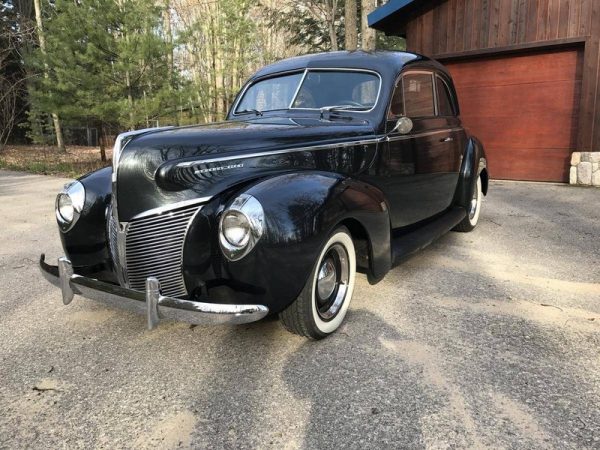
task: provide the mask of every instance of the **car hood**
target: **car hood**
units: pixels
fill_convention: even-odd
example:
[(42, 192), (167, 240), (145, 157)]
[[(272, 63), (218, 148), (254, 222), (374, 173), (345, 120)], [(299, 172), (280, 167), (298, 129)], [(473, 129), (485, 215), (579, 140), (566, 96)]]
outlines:
[[(137, 215), (169, 204), (188, 201), (200, 197), (211, 197), (236, 184), (271, 173), (284, 170), (318, 168), (317, 156), (312, 153), (311, 148), (345, 148), (353, 143), (374, 138), (374, 130), (368, 121), (339, 119), (321, 120), (313, 118), (283, 118), (263, 117), (244, 121), (231, 121), (199, 126), (173, 128), (145, 133), (134, 138), (125, 146), (118, 160), (117, 183), (118, 211), (120, 221), (129, 221)], [(365, 150), (364, 155), (365, 161), (346, 169), (350, 173), (365, 165), (368, 158), (372, 158), (373, 154)]]

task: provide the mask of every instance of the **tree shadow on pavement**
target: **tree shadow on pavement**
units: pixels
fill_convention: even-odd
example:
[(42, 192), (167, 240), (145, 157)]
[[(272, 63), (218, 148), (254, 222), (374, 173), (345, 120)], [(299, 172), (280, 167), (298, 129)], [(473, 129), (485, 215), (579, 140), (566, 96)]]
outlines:
[(386, 347), (386, 343), (403, 339), (400, 333), (376, 315), (364, 310), (351, 310), (346, 319), (346, 324), (336, 333), (322, 341), (312, 341), (290, 335), (276, 320), (268, 320), (233, 329), (220, 341), (221, 353), (204, 375), (190, 407), (199, 420), (194, 433), (193, 446), (224, 448), (252, 448), (270, 446), (274, 448), (393, 447), (423, 447), (420, 418), (435, 411), (442, 402), (423, 388), (422, 374)]
[(402, 340), (404, 336), (376, 315), (366, 310), (350, 310), (346, 324), (335, 334), (322, 341), (306, 341), (285, 363), (284, 378), (287, 385), (297, 399), (308, 402), (310, 410), (304, 431), (303, 448), (356, 448), (375, 447), (414, 448), (423, 446), (420, 418), (436, 410), (439, 406), (438, 401), (423, 387), (422, 374), (412, 368), (385, 344)]

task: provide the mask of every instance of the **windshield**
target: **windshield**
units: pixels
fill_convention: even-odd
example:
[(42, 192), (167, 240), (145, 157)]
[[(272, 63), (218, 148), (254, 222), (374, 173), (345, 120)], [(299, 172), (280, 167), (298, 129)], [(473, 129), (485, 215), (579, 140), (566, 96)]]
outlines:
[(307, 71), (275, 77), (259, 81), (253, 84), (246, 90), (235, 111), (236, 114), (286, 109), (318, 109), (332, 107), (349, 110), (364, 111), (370, 110), (375, 106), (380, 88), (380, 77), (374, 73), (361, 71), (325, 70), (307, 70)]

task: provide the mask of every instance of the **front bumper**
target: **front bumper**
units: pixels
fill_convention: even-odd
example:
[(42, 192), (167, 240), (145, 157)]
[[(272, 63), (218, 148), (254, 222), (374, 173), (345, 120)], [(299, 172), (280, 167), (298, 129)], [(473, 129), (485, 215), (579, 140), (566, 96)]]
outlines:
[(66, 306), (71, 302), (75, 294), (112, 306), (133, 311), (147, 316), (148, 330), (156, 327), (161, 319), (171, 319), (196, 324), (240, 324), (260, 320), (268, 314), (269, 310), (266, 306), (259, 305), (218, 304), (186, 300), (163, 296), (160, 292), (160, 283), (158, 279), (151, 277), (146, 279), (146, 287), (145, 292), (137, 291), (75, 274), (71, 262), (65, 257), (58, 258), (58, 266), (53, 266), (45, 263), (45, 257), (42, 253), (40, 260), (40, 268), (43, 275), (49, 282), (61, 288), (63, 301)]

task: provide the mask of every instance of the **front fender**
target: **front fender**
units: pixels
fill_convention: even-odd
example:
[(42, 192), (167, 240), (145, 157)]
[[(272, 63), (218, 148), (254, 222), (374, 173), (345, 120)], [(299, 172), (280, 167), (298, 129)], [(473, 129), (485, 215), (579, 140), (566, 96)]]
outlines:
[(111, 265), (107, 241), (105, 219), (105, 213), (111, 197), (111, 183), (112, 167), (106, 167), (79, 178), (85, 189), (85, 204), (78, 222), (66, 233), (60, 232), (61, 241), (66, 255), (75, 267), (100, 268)]
[(368, 276), (373, 281), (382, 278), (391, 267), (390, 244), (390, 225), (387, 207), (382, 192), (370, 185), (338, 174), (326, 172), (311, 171), (285, 174), (256, 183), (243, 191), (257, 198), (263, 206), (266, 224), (265, 232), (253, 250), (240, 261), (224, 263), (229, 276), (241, 283), (257, 285), (265, 291), (265, 302), (272, 312), (278, 312), (284, 309), (298, 296), (307, 281), (322, 247), (333, 230), (341, 224), (346, 224), (357, 239), (366, 238), (369, 254)]

